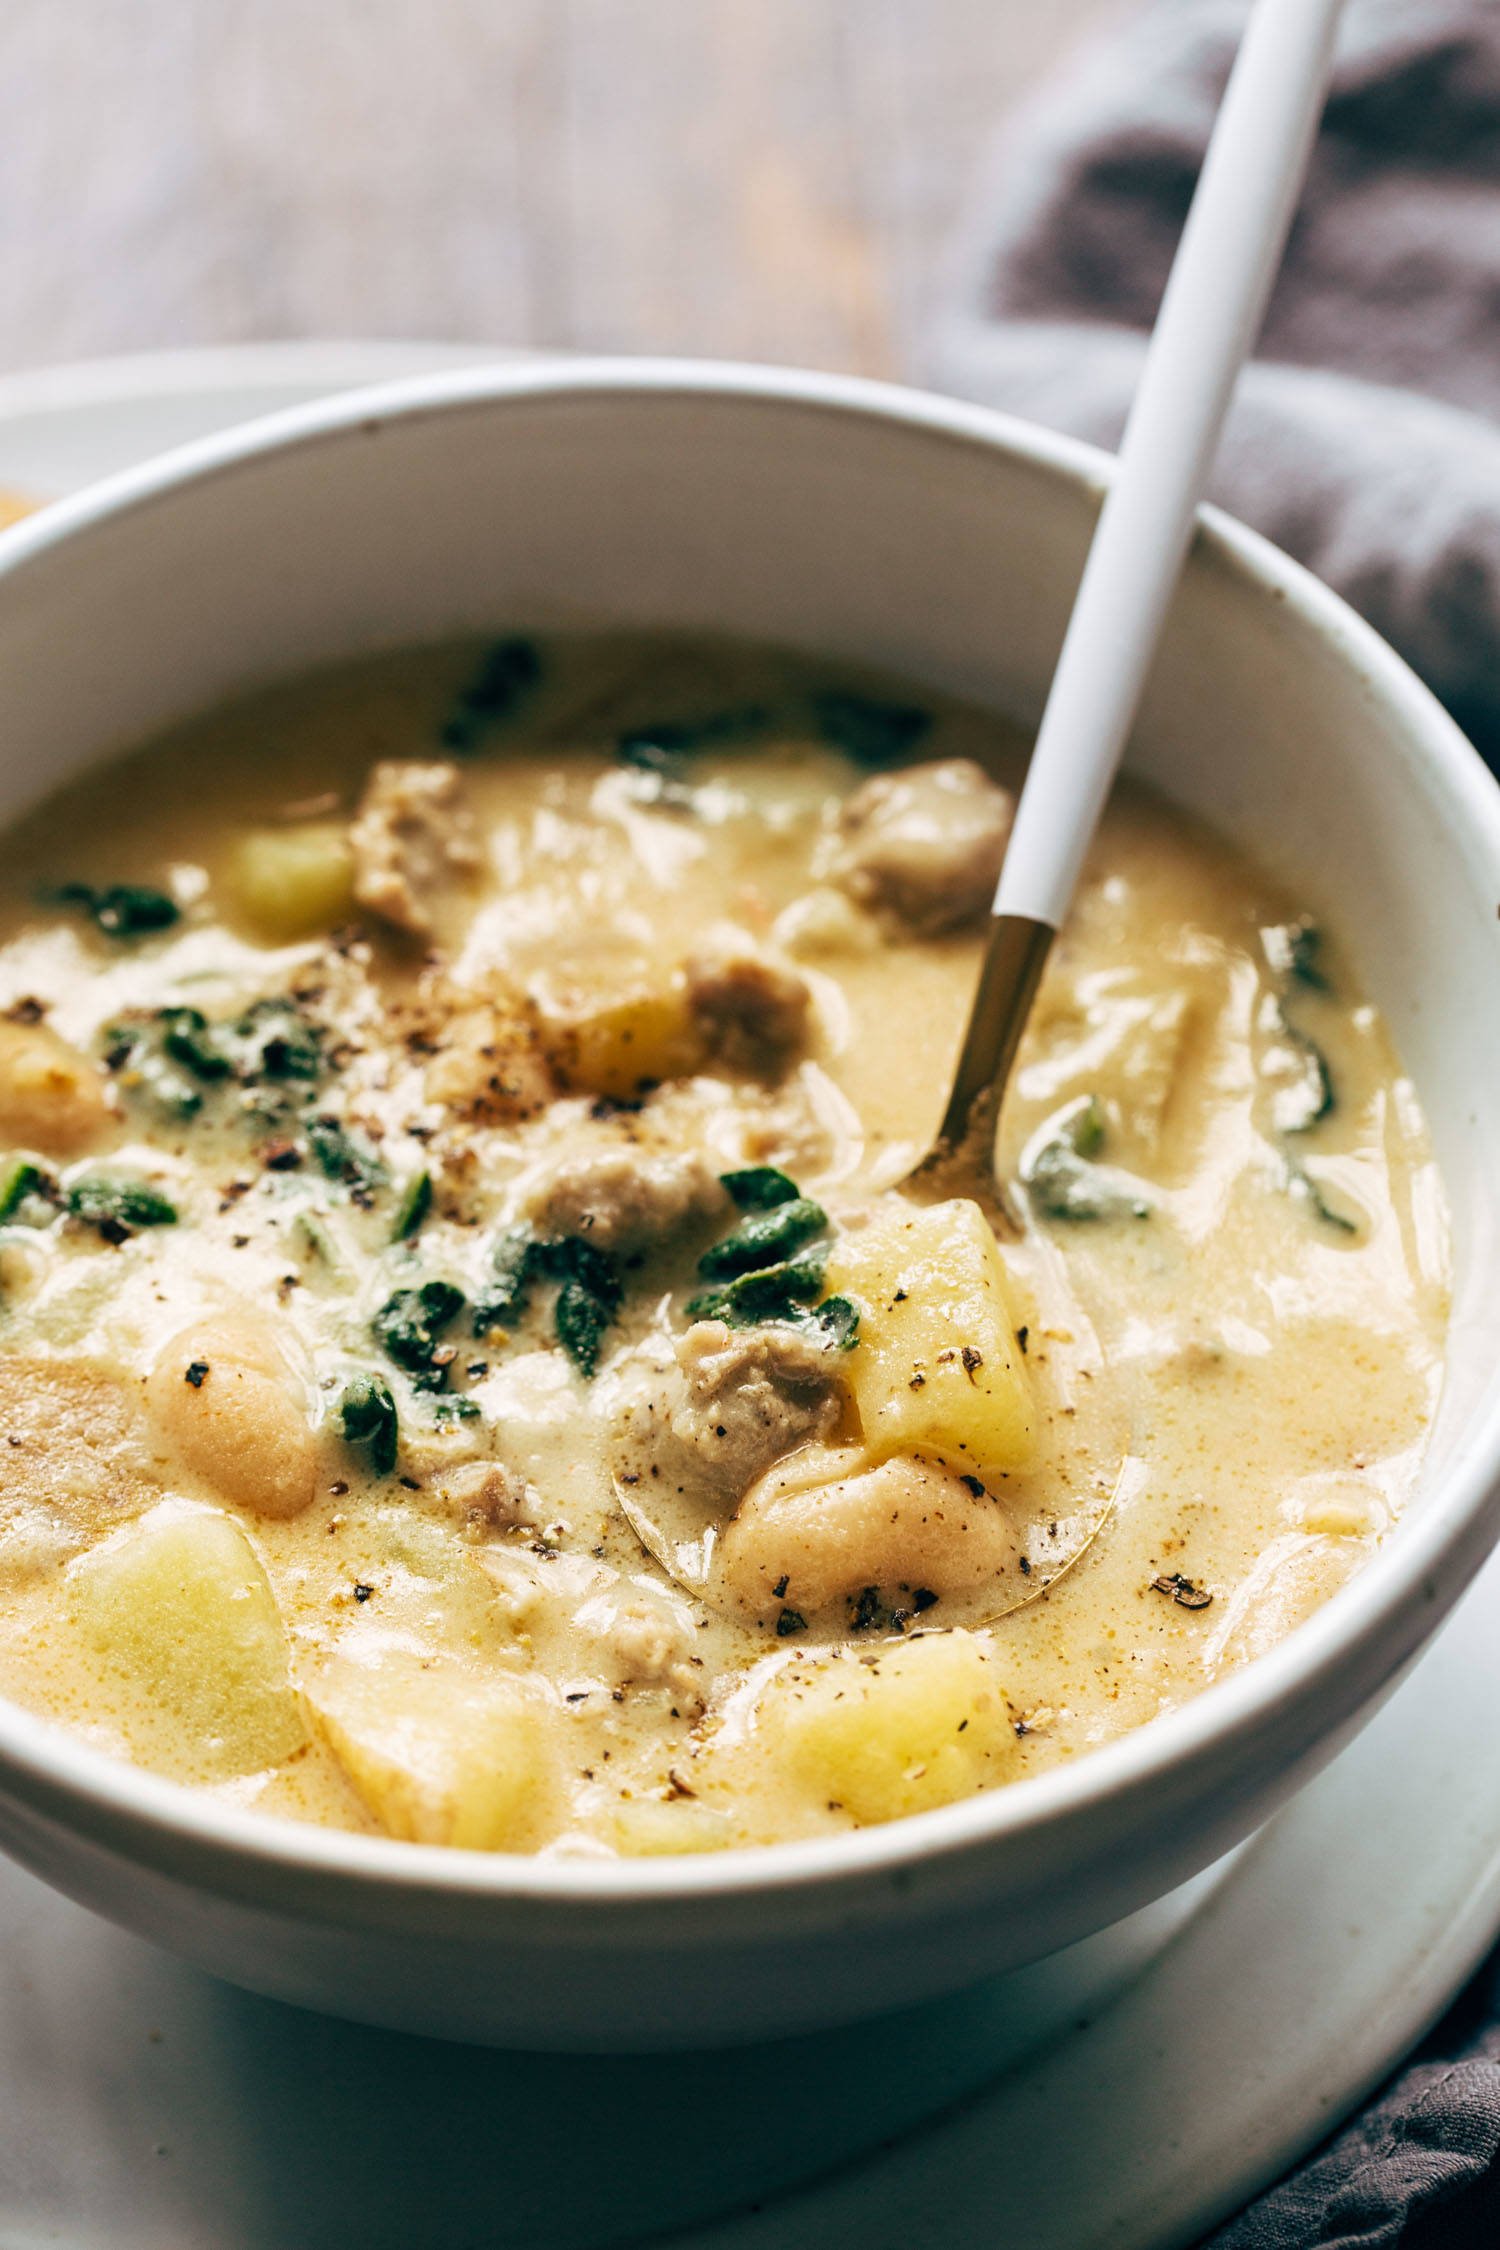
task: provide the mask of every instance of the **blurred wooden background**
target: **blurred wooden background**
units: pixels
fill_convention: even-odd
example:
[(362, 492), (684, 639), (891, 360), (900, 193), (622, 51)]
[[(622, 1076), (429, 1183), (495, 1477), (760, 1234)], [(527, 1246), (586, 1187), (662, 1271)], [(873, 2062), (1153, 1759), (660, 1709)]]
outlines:
[(909, 368), (943, 248), (988, 131), (1111, 0), (2, 0), (0, 37), (0, 366), (13, 367), (107, 352), (321, 333), (737, 355), (893, 374)]

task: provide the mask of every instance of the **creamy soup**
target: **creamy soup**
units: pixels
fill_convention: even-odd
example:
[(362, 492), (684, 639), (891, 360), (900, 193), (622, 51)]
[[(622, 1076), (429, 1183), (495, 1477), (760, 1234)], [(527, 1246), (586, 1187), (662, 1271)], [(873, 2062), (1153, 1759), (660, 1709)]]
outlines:
[(0, 1690), (112, 1752), (264, 1812), (428, 1842), (594, 1855), (697, 1851), (876, 1823), (1048, 1769), (1171, 1709), (1283, 1637), (1369, 1556), (1410, 1493), (1439, 1382), (1448, 1279), (1443, 1199), (1414, 1094), (1337, 938), (1219, 840), (1141, 789), (1118, 791), (1046, 977), (1004, 1114), (997, 1193), (918, 1202), (897, 1184), (932, 1136), (965, 1017), (1026, 743), (992, 716), (787, 656), (700, 643), (508, 639), (369, 661), (246, 701), (71, 784), (9, 832), (0, 872)]

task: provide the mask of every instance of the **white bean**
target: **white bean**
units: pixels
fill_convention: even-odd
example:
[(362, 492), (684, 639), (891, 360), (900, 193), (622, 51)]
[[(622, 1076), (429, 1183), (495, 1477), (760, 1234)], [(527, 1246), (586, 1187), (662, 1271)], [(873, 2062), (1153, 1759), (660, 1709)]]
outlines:
[(198, 1322), (172, 1338), (156, 1359), (146, 1382), (147, 1401), (157, 1428), (183, 1464), (226, 1501), (262, 1516), (284, 1518), (297, 1514), (313, 1499), (318, 1469), (318, 1443), (309, 1422), (300, 1381), (267, 1326), (252, 1315), (227, 1314)]

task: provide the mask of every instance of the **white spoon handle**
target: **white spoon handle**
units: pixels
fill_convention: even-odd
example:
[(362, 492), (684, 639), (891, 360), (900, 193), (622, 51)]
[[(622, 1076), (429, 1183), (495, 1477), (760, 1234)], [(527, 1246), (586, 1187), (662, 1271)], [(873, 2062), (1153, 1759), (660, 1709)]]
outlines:
[(1137, 708), (1173, 592), (1239, 368), (1255, 340), (1284, 245), (1325, 94), (1342, 0), (1257, 0), (1226, 90), (1151, 340), (1115, 471), (1091, 547), (1028, 772), (994, 904), (994, 914), (1060, 926)]

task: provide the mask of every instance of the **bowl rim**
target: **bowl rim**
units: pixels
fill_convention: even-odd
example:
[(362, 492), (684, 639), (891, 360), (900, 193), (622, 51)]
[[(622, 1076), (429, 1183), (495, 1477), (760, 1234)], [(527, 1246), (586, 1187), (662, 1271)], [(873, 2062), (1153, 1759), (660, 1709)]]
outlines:
[[(1358, 1659), (1394, 1642), (1380, 1676), (1393, 1676), (1433, 1627), (1401, 1624), (1402, 1612), (1440, 1615), (1476, 1572), (1500, 1518), (1500, 1385), (1482, 1406), (1439, 1486), (1337, 1594), (1274, 1648), (1178, 1707), (1044, 1774), (889, 1823), (821, 1837), (650, 1859), (493, 1853), (330, 1829), (233, 1805), (143, 1769), (0, 1695), (0, 1782), (24, 1775), (49, 1802), (61, 1793), (114, 1829), (122, 1818), (158, 1838), (298, 1876), (336, 1878), (365, 1889), (607, 1910), (843, 1886), (973, 1856), (1091, 1813), (1255, 1735), (1279, 1708), (1306, 1703)], [(284, 409), (186, 444), (96, 482), (0, 532), (0, 590), (74, 539), (200, 486), (250, 472), (266, 458), (380, 433), (386, 427), (542, 398), (556, 402), (597, 396), (812, 410), (1010, 456), (1095, 499), (1108, 487), (1115, 463), (1104, 450), (1008, 413), (871, 378), (737, 362), (603, 356), (525, 358), (406, 376)], [(1394, 713), (1486, 852), (1500, 893), (1500, 790), (1459, 728), (1402, 659), (1333, 591), (1262, 536), (1212, 506), (1203, 506), (1187, 568), (1228, 564), (1252, 595), (1279, 600)], [(1473, 1551), (1459, 1585), (1444, 1589), (1445, 1565), (1467, 1540)]]

